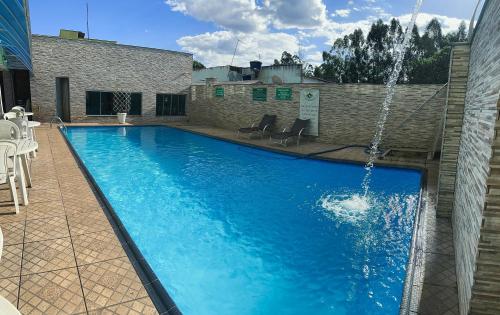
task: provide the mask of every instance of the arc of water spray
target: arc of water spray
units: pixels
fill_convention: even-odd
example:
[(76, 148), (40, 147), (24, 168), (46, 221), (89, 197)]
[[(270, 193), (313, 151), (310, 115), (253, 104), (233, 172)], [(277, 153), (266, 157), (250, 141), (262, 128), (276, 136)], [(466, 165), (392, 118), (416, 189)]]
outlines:
[(362, 187), (363, 188), (365, 197), (368, 193), (371, 175), (374, 163), (378, 154), (378, 150), (383, 134), (387, 118), (395, 91), (396, 84), (402, 69), (403, 62), (405, 53), (411, 40), (413, 27), (414, 27), (418, 13), (422, 4), (423, 0), (417, 0), (413, 12), (412, 17), (406, 29), (402, 43), (397, 46), (394, 52), (395, 58), (395, 64), (386, 86), (386, 96), (381, 109), (376, 131), (372, 140), (369, 157), (365, 167), (367, 171), (363, 180)]

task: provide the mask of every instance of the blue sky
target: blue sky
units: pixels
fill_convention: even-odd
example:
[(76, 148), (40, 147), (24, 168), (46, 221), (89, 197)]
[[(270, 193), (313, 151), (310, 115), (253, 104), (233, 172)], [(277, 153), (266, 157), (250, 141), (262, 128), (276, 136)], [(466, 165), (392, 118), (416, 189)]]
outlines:
[[(252, 59), (260, 59), (265, 63), (270, 63), (275, 58), (279, 58), (283, 50), (299, 54), (307, 61), (314, 64), (320, 62), (321, 51), (328, 50), (335, 38), (351, 32), (358, 27), (366, 31), (372, 22), (378, 18), (386, 20), (397, 16), (405, 25), (415, 4), (415, 0), (147, 0), (30, 0), (32, 32), (36, 34), (57, 35), (60, 28), (80, 30), (86, 32), (85, 5), (89, 2), (89, 14), (90, 34), (92, 38), (115, 40), (120, 43), (190, 52), (194, 54), (195, 58), (210, 66), (230, 64), (236, 41), (239, 42), (234, 64), (245, 65)], [(431, 18), (436, 17), (442, 22), (445, 32), (456, 29), (461, 20), (469, 21), (477, 0), (425, 0), (417, 24), (423, 27)]]

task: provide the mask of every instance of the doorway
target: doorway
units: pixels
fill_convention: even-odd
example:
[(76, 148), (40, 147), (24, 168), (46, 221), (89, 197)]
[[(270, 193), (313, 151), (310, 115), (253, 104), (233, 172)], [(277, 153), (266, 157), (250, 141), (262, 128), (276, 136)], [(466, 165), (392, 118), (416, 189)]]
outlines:
[(70, 101), (69, 82), (69, 78), (65, 77), (57, 77), (56, 80), (56, 111), (58, 116), (65, 122), (71, 122), (70, 109)]

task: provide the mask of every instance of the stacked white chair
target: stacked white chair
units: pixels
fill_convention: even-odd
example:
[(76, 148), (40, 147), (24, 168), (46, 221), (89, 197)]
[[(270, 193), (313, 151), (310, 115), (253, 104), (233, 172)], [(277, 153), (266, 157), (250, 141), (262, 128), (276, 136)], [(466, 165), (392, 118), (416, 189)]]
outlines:
[(0, 120), (0, 140), (13, 142), (17, 145), (17, 149), (14, 166), (16, 167), (16, 174), (23, 197), (23, 204), (28, 205), (28, 193), (26, 187), (31, 187), (31, 178), (29, 164), (29, 155), (37, 149), (38, 149), (38, 142), (23, 137), (20, 129), (14, 122), (6, 120)]
[[(17, 191), (15, 182), (16, 178), (16, 168), (17, 159), (16, 161), (17, 151), (17, 144), (8, 140), (0, 140), (0, 184), (8, 184), (11, 192), (11, 196), (14, 202), (16, 213), (19, 213), (19, 204), (17, 195)], [(1, 257), (1, 250), (0, 255)]]
[[(11, 196), (14, 202), (16, 214), (19, 214), (19, 205), (15, 180), (19, 178), (19, 185), (23, 195), (23, 203), (27, 206), (27, 196), (26, 185), (24, 176), (24, 172), (27, 172), (29, 178), (29, 170), (27, 161), (30, 150), (35, 151), (38, 145), (32, 138), (28, 140), (29, 134), (27, 119), (25, 121), (24, 110), (17, 109), (13, 112), (4, 114), (4, 121), (0, 121), (0, 184), (8, 184), (11, 192)], [(4, 297), (0, 295), (0, 314), (5, 315), (21, 315), (18, 309)], [(3, 234), (0, 227), (0, 263), (3, 249)], [(20, 158), (18, 155), (18, 147), (21, 146), (26, 153)], [(24, 170), (21, 165), (21, 161), (25, 161), (25, 165)], [(7, 121), (7, 119), (12, 119), (15, 121)], [(29, 179), (29, 185), (31, 185), (31, 179)]]

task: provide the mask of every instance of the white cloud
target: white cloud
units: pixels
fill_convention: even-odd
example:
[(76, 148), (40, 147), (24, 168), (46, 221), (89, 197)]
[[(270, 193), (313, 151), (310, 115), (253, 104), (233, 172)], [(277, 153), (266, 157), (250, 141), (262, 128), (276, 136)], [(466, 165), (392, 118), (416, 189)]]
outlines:
[[(456, 31), (463, 20), (468, 25), (469, 21), (461, 19), (440, 15), (425, 13), (420, 13), (417, 18), (416, 23), (418, 27), (421, 34), (423, 34), (424, 29), (427, 25), (433, 18), (437, 18), (441, 25), (442, 30), (443, 34)], [(411, 14), (406, 14), (401, 16), (397, 17), (404, 28), (409, 22), (411, 18)]]
[(279, 29), (292, 28), (314, 28), (322, 24), (327, 21), (327, 10), (323, 0), (267, 0), (264, 3), (264, 7), (268, 14), (269, 19), (275, 27)]
[[(225, 65), (230, 64), (237, 39), (241, 39), (234, 63), (236, 65), (247, 65), (248, 61), (259, 58), (266, 64), (272, 63), (285, 50), (291, 53), (305, 52), (303, 58), (308, 62), (314, 64), (321, 63), (321, 51), (331, 46), (336, 39), (348, 34), (359, 28), (367, 34), (373, 22), (380, 18), (387, 23), (393, 16), (385, 11), (383, 1), (366, 0), (348, 1), (349, 8), (335, 10), (330, 17), (324, 0), (173, 0), (165, 0), (171, 9), (193, 17), (198, 20), (211, 22), (219, 26), (221, 30), (215, 32), (183, 37), (177, 40), (178, 45), (185, 51), (194, 53), (195, 57), (208, 66)], [(426, 13), (422, 13), (418, 15), (417, 24), (421, 32), (431, 19), (435, 17), (442, 23), (443, 34), (458, 29), (461, 19)], [(361, 20), (346, 22), (345, 18), (350, 16), (353, 11), (366, 16)], [(411, 15), (405, 14), (397, 17), (404, 28), (409, 22)], [(327, 47), (317, 47), (313, 45), (305, 45), (312, 42), (322, 41)], [(300, 41), (303, 47), (298, 47)]]
[(335, 10), (335, 11), (332, 15), (332, 16), (347, 17), (348, 17), (351, 11), (350, 9), (337, 9), (339, 10)]
[[(305, 31), (301, 32), (301, 38), (307, 39), (316, 38), (326, 38), (325, 44), (330, 47), (338, 37), (340, 38), (351, 33), (358, 28), (362, 30), (365, 35), (368, 33), (373, 22), (380, 18), (387, 23), (394, 17), (382, 11), (379, 15), (371, 15), (363, 19), (357, 21), (341, 23), (331, 20), (320, 28), (309, 31)], [(449, 17), (440, 15), (425, 13), (419, 13), (416, 23), (421, 34), (423, 34), (424, 28), (433, 18), (437, 18), (441, 24), (443, 33), (444, 34), (457, 30), (462, 20), (457, 18)], [(411, 19), (411, 14), (404, 14), (406, 15), (396, 16), (394, 18), (398, 19), (403, 27), (404, 29)]]
[(322, 55), (323, 55), (321, 51), (316, 51), (312, 53), (307, 55), (304, 57), (304, 61), (315, 66), (318, 65), (319, 65), (323, 62)]
[(193, 17), (199, 20), (211, 22), (225, 29), (243, 32), (265, 31), (271, 25), (278, 29), (303, 28), (314, 28), (324, 23), (327, 19), (327, 10), (323, 0), (263, 0), (261, 6), (254, 0), (165, 0), (165, 2), (173, 10)]
[(246, 32), (261, 31), (266, 29), (268, 22), (266, 17), (262, 15), (261, 9), (256, 4), (254, 0), (226, 0), (222, 1), (214, 0), (166, 0), (165, 3), (169, 5), (173, 11), (177, 11), (187, 15), (192, 16), (198, 20), (212, 22), (223, 28), (228, 29)]
[(192, 36), (186, 36), (177, 40), (178, 45), (186, 51), (193, 53), (195, 58), (208, 66), (228, 65), (231, 61), (237, 40), (240, 39), (233, 65), (246, 66), (250, 60), (260, 59), (265, 64), (271, 64), (275, 58), (279, 58), (284, 50), (295, 54), (299, 49), (299, 41), (295, 36), (285, 33), (249, 33), (245, 34), (228, 31), (218, 31)]

